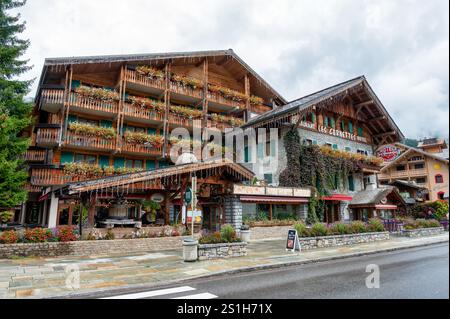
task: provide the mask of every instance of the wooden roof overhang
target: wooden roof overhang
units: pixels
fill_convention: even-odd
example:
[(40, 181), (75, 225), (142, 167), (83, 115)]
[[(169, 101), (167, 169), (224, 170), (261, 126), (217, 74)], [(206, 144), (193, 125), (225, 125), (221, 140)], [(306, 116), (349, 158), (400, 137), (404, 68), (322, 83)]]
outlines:
[(283, 106), (266, 113), (253, 119), (246, 123), (243, 127), (250, 127), (257, 128), (264, 127), (268, 128), (292, 125), (292, 118), (298, 116), (299, 121), (306, 114), (315, 111), (326, 110), (337, 103), (346, 102), (355, 108), (355, 113), (365, 125), (370, 132), (376, 144), (381, 145), (389, 143), (393, 143), (404, 139), (404, 135), (398, 127), (372, 89), (364, 76), (362, 76), (325, 89), (291, 102)]
[(174, 66), (187, 64), (200, 65), (206, 60), (210, 63), (214, 63), (225, 68), (237, 80), (243, 82), (247, 74), (249, 77), (250, 85), (254, 94), (268, 99), (272, 98), (280, 104), (285, 104), (288, 102), (231, 49), (227, 50), (201, 51), (145, 54), (117, 55), (94, 56), (59, 58), (46, 58), (43, 68), (36, 97), (37, 99), (41, 88), (51, 81), (52, 78), (57, 79), (62, 77), (68, 67), (72, 67), (74, 73), (96, 78), (106, 86), (115, 86), (122, 66), (126, 65), (131, 67), (141, 65), (152, 65), (156, 67), (163, 67), (169, 62)]
[(249, 181), (253, 179), (254, 174), (243, 166), (239, 164), (226, 160), (215, 161), (180, 165), (159, 169), (105, 178), (83, 182), (70, 184), (63, 189), (62, 194), (72, 195), (77, 194), (107, 189), (122, 188), (138, 183), (146, 183), (159, 182), (163, 185), (169, 185), (173, 182), (181, 183), (181, 180), (184, 176), (194, 174), (200, 179), (206, 180), (212, 176), (222, 176), (226, 175), (226, 178), (233, 182), (238, 182)]

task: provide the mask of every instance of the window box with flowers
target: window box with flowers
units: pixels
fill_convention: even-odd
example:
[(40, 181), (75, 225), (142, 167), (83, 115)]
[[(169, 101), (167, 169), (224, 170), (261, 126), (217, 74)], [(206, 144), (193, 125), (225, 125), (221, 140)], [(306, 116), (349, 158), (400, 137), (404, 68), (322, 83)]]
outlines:
[(195, 119), (200, 118), (203, 114), (201, 110), (188, 107), (171, 105), (170, 108), (170, 112), (175, 115), (188, 119)]
[(107, 102), (118, 101), (120, 98), (118, 93), (114, 91), (102, 88), (97, 88), (85, 86), (81, 86), (77, 88), (76, 87), (75, 92), (78, 94), (82, 96), (90, 99), (101, 100)]
[(112, 128), (102, 127), (83, 123), (75, 122), (71, 123), (70, 122), (68, 129), (75, 134), (90, 137), (99, 137), (108, 140), (112, 140), (116, 135), (116, 131)]
[(158, 69), (150, 66), (139, 66), (136, 68), (136, 72), (141, 75), (147, 77), (151, 79), (160, 80), (164, 79), (165, 75), (164, 71)]
[(134, 132), (126, 131), (124, 135), (124, 141), (129, 144), (139, 144), (143, 145), (148, 143), (151, 147), (156, 148), (161, 148), (164, 142), (164, 137), (163, 137), (159, 135), (150, 135), (145, 133), (139, 132)]
[(158, 113), (164, 113), (165, 109), (165, 103), (154, 99), (140, 97), (134, 96), (130, 96), (129, 99), (130, 100), (132, 105), (138, 107), (153, 110)]

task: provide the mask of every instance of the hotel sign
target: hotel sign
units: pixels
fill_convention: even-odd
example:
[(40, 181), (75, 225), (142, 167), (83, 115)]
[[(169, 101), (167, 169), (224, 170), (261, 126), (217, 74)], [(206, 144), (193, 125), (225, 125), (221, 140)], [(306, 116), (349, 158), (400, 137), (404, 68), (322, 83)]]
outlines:
[(391, 145), (387, 145), (380, 149), (376, 152), (376, 155), (381, 158), (386, 162), (391, 162), (395, 160), (399, 157), (401, 153), (401, 149), (400, 149), (397, 147)]
[(337, 129), (332, 128), (323, 126), (319, 126), (318, 128), (318, 132), (328, 134), (334, 136), (356, 141), (367, 143), (367, 139), (364, 137), (359, 136), (355, 134), (348, 132), (341, 131)]

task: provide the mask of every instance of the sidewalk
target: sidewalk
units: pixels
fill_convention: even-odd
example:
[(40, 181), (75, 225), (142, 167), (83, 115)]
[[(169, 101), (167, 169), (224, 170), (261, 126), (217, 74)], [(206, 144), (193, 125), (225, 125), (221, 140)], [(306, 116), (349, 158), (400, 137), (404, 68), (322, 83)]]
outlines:
[[(249, 256), (231, 259), (185, 263), (182, 259), (182, 250), (169, 250), (146, 254), (139, 254), (131, 256), (113, 256), (103, 257), (99, 256), (56, 258), (28, 258), (12, 260), (0, 260), (0, 298), (41, 298), (75, 296), (102, 291), (123, 290), (128, 288), (149, 287), (154, 287), (201, 277), (261, 269), (266, 269), (298, 264), (323, 261), (335, 259), (435, 244), (449, 241), (449, 236), (447, 232), (439, 236), (419, 238), (415, 239), (399, 237), (393, 237), (388, 241), (375, 243), (315, 250), (298, 253), (285, 252), (285, 239), (272, 239), (249, 244)], [(67, 265), (76, 266), (80, 271), (80, 289), (66, 288), (66, 269)]]

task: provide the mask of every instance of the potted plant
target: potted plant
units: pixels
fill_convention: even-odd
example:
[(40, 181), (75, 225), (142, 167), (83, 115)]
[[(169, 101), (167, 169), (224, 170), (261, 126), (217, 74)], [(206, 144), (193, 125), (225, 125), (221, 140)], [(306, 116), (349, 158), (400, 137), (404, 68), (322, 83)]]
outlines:
[(161, 209), (161, 208), (160, 204), (152, 200), (145, 200), (142, 205), (143, 209), (146, 213), (144, 216), (144, 220), (148, 223), (153, 223), (156, 221), (156, 217), (157, 211)]
[(0, 212), (0, 219), (1, 225), (2, 227), (7, 226), (2, 224), (7, 224), (13, 217), (14, 216), (14, 212), (10, 211), (2, 211), (4, 212)]
[(251, 233), (250, 226), (245, 224), (244, 223), (241, 227), (240, 237), (243, 242), (245, 242), (249, 243), (251, 239)]

